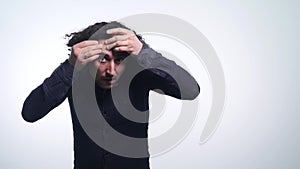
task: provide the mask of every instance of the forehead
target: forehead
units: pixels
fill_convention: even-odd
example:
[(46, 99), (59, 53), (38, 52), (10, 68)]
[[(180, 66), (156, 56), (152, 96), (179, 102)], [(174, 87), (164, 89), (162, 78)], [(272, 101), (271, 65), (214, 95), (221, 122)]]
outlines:
[[(129, 57), (129, 53), (124, 51), (116, 51), (112, 50), (115, 48), (111, 48), (113, 49), (109, 50), (109, 55), (107, 55), (107, 56), (115, 58), (121, 58), (123, 59), (127, 57), (128, 55)], [(102, 39), (98, 40), (98, 43), (100, 44), (104, 44), (105, 39)]]
[(100, 44), (104, 44), (105, 39), (102, 39), (98, 40), (98, 43)]

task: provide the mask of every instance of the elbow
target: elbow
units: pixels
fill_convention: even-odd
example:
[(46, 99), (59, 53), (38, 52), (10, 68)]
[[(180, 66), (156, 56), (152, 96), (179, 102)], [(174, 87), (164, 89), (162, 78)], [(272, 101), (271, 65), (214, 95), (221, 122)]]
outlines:
[(36, 121), (38, 120), (36, 120), (28, 115), (28, 114), (22, 112), (22, 118), (27, 122), (32, 123)]
[(190, 99), (188, 100), (193, 100), (197, 98), (197, 97), (200, 93), (200, 88), (198, 84), (197, 87), (191, 92)]
[(24, 106), (21, 114), (23, 119), (27, 122), (32, 123), (37, 121), (39, 119), (34, 118), (32, 115), (32, 114), (25, 110)]
[(197, 85), (197, 86), (192, 89), (189, 90), (189, 92), (185, 94), (182, 98), (184, 100), (193, 100), (197, 98), (197, 97), (200, 93), (200, 88), (198, 84)]

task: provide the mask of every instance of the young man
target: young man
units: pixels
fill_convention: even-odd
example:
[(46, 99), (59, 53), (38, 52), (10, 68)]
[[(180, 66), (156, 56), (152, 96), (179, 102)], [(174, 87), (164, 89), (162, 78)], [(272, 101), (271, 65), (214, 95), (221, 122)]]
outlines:
[[(69, 34), (70, 39), (67, 46), (71, 48), (71, 53), (68, 60), (62, 63), (42, 84), (32, 91), (25, 101), (23, 106), (22, 113), (23, 118), (29, 122), (34, 122), (40, 119), (68, 98), (72, 117), (74, 140), (74, 169), (149, 169), (149, 158), (147, 136), (149, 111), (148, 101), (149, 91), (159, 89), (159, 92), (180, 99), (186, 99), (191, 100), (197, 97), (200, 91), (198, 84), (190, 74), (180, 67), (174, 62), (165, 58), (147, 45), (142, 38), (133, 31), (118, 22), (110, 22), (112, 23), (101, 22), (90, 26), (79, 32)], [(111, 131), (103, 124), (107, 123), (115, 131), (131, 138), (144, 138), (140, 145), (115, 144), (115, 142), (122, 142), (122, 140), (114, 140), (110, 137)], [(97, 119), (99, 114), (105, 121), (100, 122)], [(97, 109), (92, 108), (95, 100)], [(102, 139), (94, 139), (97, 136)], [(144, 152), (143, 156), (138, 153)]]

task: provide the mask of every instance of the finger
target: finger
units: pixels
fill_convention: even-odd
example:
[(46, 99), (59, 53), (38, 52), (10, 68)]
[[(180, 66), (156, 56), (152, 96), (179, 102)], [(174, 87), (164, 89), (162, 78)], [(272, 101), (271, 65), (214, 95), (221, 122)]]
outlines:
[(103, 51), (107, 49), (105, 48), (106, 46), (102, 44), (98, 44), (96, 45), (85, 47), (81, 49), (80, 48), (80, 53), (78, 54), (80, 58), (86, 58), (93, 55), (99, 53), (97, 52), (101, 53)]
[(100, 43), (100, 44), (89, 46), (85, 47), (81, 49), (83, 52), (88, 52), (94, 50), (103, 49), (104, 50), (106, 46), (105, 45)]
[(129, 41), (128, 40), (124, 40), (122, 41), (118, 41), (108, 45), (106, 47), (107, 50), (110, 50), (115, 47), (122, 46), (128, 46), (129, 45)]
[(85, 59), (86, 59), (95, 55), (99, 55), (98, 56), (101, 54), (109, 54), (109, 51), (107, 50), (97, 49), (95, 50), (91, 50), (86, 52), (82, 52), (80, 56), (80, 58)]
[(98, 43), (98, 41), (94, 40), (85, 40), (87, 41), (83, 41), (74, 45), (74, 47), (79, 48), (83, 48), (88, 46), (97, 45)]
[(134, 49), (132, 47), (126, 46), (122, 46), (114, 48), (114, 52), (115, 51), (121, 52), (119, 51), (132, 52)]
[(122, 35), (127, 34), (132, 31), (124, 28), (111, 28), (113, 29), (109, 29), (105, 32), (108, 34), (122, 34), (120, 35), (124, 34)]
[(86, 58), (90, 57), (94, 55), (98, 55), (103, 52), (101, 51), (103, 50), (99, 49), (97, 50), (93, 50), (85, 53), (84, 55)]
[(114, 43), (118, 41), (121, 41), (129, 38), (131, 35), (127, 34), (128, 35), (119, 35), (113, 36), (113, 37), (108, 39), (104, 41), (105, 46), (106, 45)]
[(86, 59), (84, 60), (88, 63), (89, 62), (91, 62), (99, 58), (99, 54), (95, 55), (93, 55), (89, 57)]

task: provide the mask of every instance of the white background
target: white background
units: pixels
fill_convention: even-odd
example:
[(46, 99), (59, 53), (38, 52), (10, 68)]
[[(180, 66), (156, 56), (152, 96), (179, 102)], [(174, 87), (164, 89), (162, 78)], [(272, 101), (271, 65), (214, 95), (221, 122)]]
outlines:
[(226, 106), (222, 120), (214, 135), (207, 143), (200, 145), (198, 143), (204, 122), (204, 118), (209, 109), (211, 91), (206, 73), (200, 64), (198, 70), (193, 69), (193, 73), (203, 89), (199, 97), (200, 102), (199, 119), (191, 133), (181, 144), (167, 153), (151, 159), (151, 165), (153, 169), (167, 168), (210, 169), (228, 168), (247, 169), (264, 169), (268, 168), (277, 169), (295, 169), (300, 167), (300, 138), (299, 75), (300, 71), (299, 32), (299, 1), (269, 1), (247, 0), (242, 2), (233, 0), (225, 1), (147, 1), (121, 1), (81, 0), (23, 1), (12, 0), (5, 2), (1, 2), (0, 13), (1, 84), (0, 107), (0, 168), (7, 169), (73, 168), (72, 126), (67, 101), (38, 122), (31, 124), (24, 121), (21, 116), (22, 105), (31, 90), (43, 82), (59, 64), (67, 58), (68, 51), (64, 45), (67, 41), (63, 38), (66, 33), (77, 31), (96, 22), (117, 20), (130, 15), (144, 13), (157, 13), (168, 14), (183, 19), (198, 28), (208, 39), (216, 50), (223, 67), (226, 81), (227, 97)]

